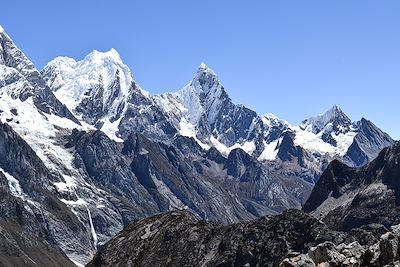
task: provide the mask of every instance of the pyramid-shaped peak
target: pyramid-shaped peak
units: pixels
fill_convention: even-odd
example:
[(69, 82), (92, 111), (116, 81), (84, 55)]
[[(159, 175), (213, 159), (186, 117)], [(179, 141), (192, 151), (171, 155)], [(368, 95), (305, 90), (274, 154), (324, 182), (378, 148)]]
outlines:
[(334, 112), (341, 111), (341, 109), (338, 105), (335, 104), (328, 110), (332, 111), (336, 111)]
[(325, 113), (323, 116), (329, 122), (338, 122), (344, 124), (351, 124), (352, 122), (350, 118), (347, 115), (339, 106), (335, 105), (333, 107), (326, 112)]
[(207, 88), (211, 88), (213, 84), (219, 84), (219, 80), (217, 74), (209, 67), (203, 62), (199, 65), (199, 66), (195, 75), (192, 80), (191, 84), (198, 84), (200, 87), (204, 87), (203, 90), (207, 91)]
[(208, 73), (213, 75), (216, 76), (215, 72), (203, 62), (202, 61), (200, 65), (199, 65), (197, 73)]
[(200, 66), (199, 64), (199, 69), (205, 69), (209, 67), (203, 62), (201, 62)]
[(215, 91), (216, 88), (218, 88), (222, 87), (218, 78), (218, 77), (214, 71), (204, 63), (202, 62), (199, 66), (197, 71), (192, 80), (189, 86), (192, 86), (198, 94), (201, 92), (209, 92), (209, 90), (211, 90)]
[(329, 110), (324, 113), (326, 115), (328, 115), (332, 117), (344, 115), (347, 117), (347, 116), (338, 105), (337, 106), (336, 104), (332, 106)]
[(324, 113), (314, 117), (312, 117), (302, 122), (301, 128), (306, 129), (315, 133), (318, 133), (324, 129), (329, 125), (330, 125), (336, 133), (343, 132), (347, 132), (352, 124), (351, 120), (342, 110), (339, 106), (335, 105)]

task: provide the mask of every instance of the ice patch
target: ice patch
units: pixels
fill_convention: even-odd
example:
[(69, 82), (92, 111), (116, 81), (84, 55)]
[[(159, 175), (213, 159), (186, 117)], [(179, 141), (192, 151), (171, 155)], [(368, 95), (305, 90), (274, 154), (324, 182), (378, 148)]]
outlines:
[(65, 255), (78, 267), (84, 267), (92, 258), (88, 256), (74, 253), (69, 253)]
[(195, 126), (187, 121), (186, 118), (182, 118), (180, 122), (180, 135), (190, 137), (195, 137), (196, 135), (196, 131)]
[(209, 145), (205, 144), (199, 140), (196, 136), (196, 129), (194, 125), (186, 120), (184, 117), (182, 117), (180, 123), (180, 135), (194, 138), (197, 143), (204, 149), (208, 150), (210, 147)]
[(264, 149), (260, 156), (258, 158), (259, 161), (274, 160), (275, 160), (279, 149), (277, 149), (277, 145), (281, 140), (282, 139), (278, 139), (268, 144), (264, 141)]
[(66, 182), (55, 182), (54, 184), (59, 192), (67, 191), (71, 191), (72, 190), (76, 187), (76, 181), (73, 177), (66, 175), (62, 175), (65, 181)]
[(8, 186), (12, 194), (20, 197), (23, 195), (23, 191), (18, 180), (13, 176), (4, 170), (5, 169), (0, 168), (0, 170), (5, 176), (8, 182)]
[(231, 151), (237, 148), (239, 148), (245, 151), (247, 153), (252, 155), (256, 148), (254, 141), (247, 141), (241, 144), (237, 143), (230, 147), (225, 146), (225, 145), (220, 142), (214, 137), (212, 136), (210, 139), (211, 144), (221, 153), (225, 156), (228, 156)]
[(87, 202), (83, 199), (82, 198), (78, 198), (78, 199), (74, 201), (75, 200), (71, 200), (61, 199), (59, 200), (61, 201), (67, 205), (70, 206), (87, 206)]
[(106, 134), (109, 138), (117, 142), (123, 142), (124, 140), (116, 136), (116, 134), (118, 131), (118, 127), (122, 118), (121, 116), (121, 118), (111, 123), (108, 118), (105, 121), (101, 129), (102, 132)]
[(292, 127), (295, 133), (295, 137), (294, 144), (300, 146), (309, 151), (314, 151), (318, 152), (322, 154), (328, 153), (332, 155), (344, 156), (352, 143), (354, 139), (357, 134), (356, 132), (340, 133), (337, 135), (333, 133), (332, 136), (336, 142), (336, 146), (334, 146), (329, 143), (322, 141), (322, 131), (318, 134), (314, 134), (313, 132), (306, 130), (301, 129), (300, 126), (296, 126)]
[(85, 267), (85, 265), (78, 262), (70, 258), (69, 258), (72, 262), (73, 263), (78, 267)]

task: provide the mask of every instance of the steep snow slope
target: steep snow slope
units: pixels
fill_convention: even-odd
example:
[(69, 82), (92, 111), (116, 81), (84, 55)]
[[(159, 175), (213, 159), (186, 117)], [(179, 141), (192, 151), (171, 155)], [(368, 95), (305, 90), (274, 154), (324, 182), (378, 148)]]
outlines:
[(170, 117), (175, 119), (181, 135), (193, 137), (203, 146), (212, 146), (218, 148), (223, 154), (228, 155), (230, 151), (240, 148), (251, 154), (255, 153), (259, 153), (264, 144), (257, 134), (263, 131), (262, 121), (256, 113), (247, 108), (242, 105), (236, 105), (232, 102), (220, 81), (214, 71), (203, 63), (201, 63), (193, 79), (182, 89), (177, 92), (164, 94), (155, 96), (156, 101), (161, 107)]
[[(95, 50), (89, 54), (82, 60), (78, 62), (71, 58), (65, 57), (59, 57), (49, 62), (42, 72), (48, 84), (53, 90), (56, 96), (64, 102), (70, 110), (76, 110), (82, 103), (86, 99), (93, 96), (98, 93), (98, 99), (96, 99), (103, 108), (108, 110), (110, 117), (116, 116), (119, 103), (127, 99), (133, 81), (132, 74), (127, 66), (123, 64), (118, 52), (114, 49), (111, 50), (103, 53)], [(103, 90), (101, 92), (95, 92), (97, 88), (97, 91)]]
[(122, 61), (116, 50), (112, 49), (106, 52), (93, 51), (82, 60), (78, 61), (65, 57), (59, 57), (48, 63), (43, 70), (42, 73), (47, 83), (52, 89), (57, 97), (62, 100), (75, 115), (87, 123), (105, 132), (114, 140), (121, 141), (120, 137), (126, 138), (134, 129), (160, 139), (173, 136), (175, 132), (169, 121), (154, 103), (152, 99), (146, 91), (142, 90), (133, 79), (132, 73)]

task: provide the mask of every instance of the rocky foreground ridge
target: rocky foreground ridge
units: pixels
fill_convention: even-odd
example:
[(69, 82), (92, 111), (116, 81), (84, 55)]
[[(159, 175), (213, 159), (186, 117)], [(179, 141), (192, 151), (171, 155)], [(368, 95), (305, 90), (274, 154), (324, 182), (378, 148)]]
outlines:
[(300, 210), (288, 210), (280, 215), (263, 217), (253, 221), (225, 226), (217, 223), (207, 222), (199, 219), (187, 211), (175, 211), (151, 217), (130, 225), (100, 249), (94, 258), (87, 266), (285, 266), (399, 266), (400, 254), (398, 250), (400, 239), (400, 224), (389, 228), (376, 224), (369, 225), (346, 232), (335, 231), (330, 229), (324, 224)]

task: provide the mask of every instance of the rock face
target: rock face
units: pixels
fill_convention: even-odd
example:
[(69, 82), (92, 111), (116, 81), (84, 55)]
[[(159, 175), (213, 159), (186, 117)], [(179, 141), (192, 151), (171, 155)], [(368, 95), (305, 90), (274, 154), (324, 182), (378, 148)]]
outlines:
[(226, 226), (200, 220), (192, 214), (186, 211), (175, 211), (151, 217), (130, 225), (99, 249), (93, 260), (86, 266), (278, 266), (282, 267), (296, 266), (399, 266), (400, 254), (398, 249), (400, 240), (400, 225), (395, 225), (388, 229), (381, 225), (373, 224), (366, 225), (348, 232), (339, 232), (331, 230), (324, 224), (304, 213), (298, 210), (288, 210), (280, 215), (265, 217), (249, 222)]
[(351, 162), (355, 163), (355, 166), (362, 166), (373, 160), (383, 148), (391, 146), (394, 143), (390, 136), (380, 130), (379, 128), (369, 121), (363, 118), (356, 124), (359, 129), (359, 133), (354, 139), (353, 143), (349, 148), (344, 159), (346, 163)]
[[(9, 184), (13, 182), (15, 187), (10, 188), (18, 189), (16, 182), (12, 180), (9, 174), (6, 177), (2, 172), (0, 175), (0, 210), (1, 214), (0, 219), (0, 266), (20, 266), (75, 266), (58, 247), (55, 243), (55, 241), (50, 235), (51, 230), (47, 227), (43, 216), (40, 221), (35, 217), (39, 215), (49, 214), (48, 210), (41, 212), (37, 205), (32, 202), (28, 205), (21, 199), (28, 197), (17, 190), (10, 190)], [(54, 210), (51, 215), (54, 218)], [(51, 218), (46, 222), (51, 222)]]
[(16, 267), (20, 266), (23, 267), (27, 266), (31, 267), (48, 266), (58, 266), (63, 267), (68, 266), (72, 267), (75, 266), (65, 255), (61, 250), (45, 241), (42, 237), (33, 236), (31, 232), (24, 230), (19, 224), (4, 223), (0, 223), (0, 265), (6, 267)]
[[(234, 149), (226, 159), (216, 150), (212, 152), (202, 149), (193, 138), (177, 136), (169, 145), (152, 141), (140, 134), (132, 134), (121, 144), (111, 140), (102, 131), (88, 132), (74, 131), (67, 144), (71, 151), (75, 151), (75, 164), (87, 178), (86, 182), (93, 183), (116, 197), (128, 200), (133, 218), (138, 219), (148, 216), (157, 212), (163, 212), (178, 208), (187, 208), (202, 218), (227, 223), (237, 222), (254, 218), (268, 214), (281, 212), (285, 209), (296, 205), (296, 198), (289, 192), (295, 188), (275, 178), (269, 176), (260, 163), (241, 149)], [(308, 185), (299, 178), (297, 183)]]
[(176, 211), (152, 217), (130, 225), (109, 242), (102, 247), (88, 266), (198, 266), (257, 266), (277, 266), (290, 251), (306, 252), (308, 247), (316, 244), (322, 240), (330, 240), (332, 236), (329, 229), (319, 222), (300, 211), (291, 210), (278, 216), (272, 217), (266, 217), (246, 223), (223, 226), (219, 224), (202, 221), (198, 219), (193, 215), (184, 211)]
[(370, 223), (379, 223), (388, 227), (395, 224), (399, 224), (399, 208), (400, 184), (398, 178), (400, 174), (400, 146), (397, 142), (393, 147), (384, 149), (374, 161), (364, 167), (357, 169), (348, 167), (344, 164), (337, 161), (333, 161), (317, 183), (303, 208), (306, 211), (320, 218), (333, 228), (345, 230), (349, 230)]
[[(291, 244), (287, 250), (274, 243), (276, 255), (272, 253), (264, 255), (261, 249), (257, 251), (257, 243), (271, 251), (269, 245), (258, 240), (266, 234), (271, 242), (277, 242), (274, 235), (267, 232), (280, 233), (279, 225), (283, 217), (288, 220), (283, 228), (288, 236), (295, 235), (294, 239), (304, 241), (308, 238), (296, 235), (300, 232), (306, 234), (306, 230), (299, 226), (305, 215), (292, 211), (279, 216), (266, 218), (249, 223), (224, 226), (201, 222), (202, 228), (192, 235), (191, 225), (196, 225), (195, 229), (199, 228), (197, 218), (192, 215), (174, 213), (148, 219), (132, 225), (101, 249), (91, 264), (95, 266), (115, 266), (129, 264), (147, 266), (168, 262), (173, 266), (178, 262), (184, 266), (197, 266), (205, 263), (211, 266), (228, 265), (238, 266), (259, 264), (263, 266), (275, 265), (288, 266), (315, 266), (322, 264), (333, 266), (396, 266), (399, 257), (397, 250), (399, 238), (398, 225), (398, 204), (396, 204), (397, 189), (399, 146), (397, 143), (393, 148), (383, 150), (377, 159), (361, 169), (353, 169), (337, 161), (332, 162), (316, 186), (315, 191), (307, 202), (304, 209), (323, 219), (333, 230), (316, 225), (308, 226), (308, 230), (322, 229), (305, 244), (298, 246)], [(239, 177), (244, 174), (242, 165), (251, 166), (251, 156), (240, 150), (233, 150), (227, 160), (226, 170), (234, 177)], [(270, 224), (271, 228), (267, 227), (257, 234), (251, 232), (259, 229), (258, 223), (264, 220)], [(137, 251), (127, 252), (121, 248), (127, 247), (146, 248), (146, 252)], [(221, 162), (221, 158), (215, 150), (206, 155)], [(139, 146), (137, 149), (143, 154), (154, 155), (151, 151)], [(125, 147), (125, 153), (130, 154), (136, 141)], [(328, 208), (329, 214), (317, 213), (321, 207)], [(252, 243), (250, 252), (242, 246), (248, 242)], [(171, 232), (176, 231), (178, 237), (174, 240)], [(229, 238), (240, 240), (239, 245)], [(182, 139), (177, 147), (184, 147)], [(124, 254), (112, 254), (123, 250)], [(218, 252), (212, 252), (212, 248), (216, 248)], [(160, 229), (161, 225), (169, 230)], [(256, 172), (250, 177), (257, 177)], [(353, 197), (352, 191), (357, 192)], [(211, 247), (210, 252), (206, 247)], [(331, 199), (336, 198), (337, 202)], [(342, 232), (332, 232), (338, 230)], [(194, 241), (190, 241), (192, 236)], [(285, 239), (285, 244), (289, 241)]]
[(73, 241), (68, 245), (64, 243), (66, 251), (85, 251), (85, 240), (87, 240), (87, 234), (81, 226), (73, 213), (57, 197), (51, 185), (52, 182), (56, 182), (59, 178), (50, 173), (26, 142), (21, 139), (8, 125), (0, 123), (0, 152), (1, 158), (0, 217), (1, 241), (3, 252), (0, 261), (6, 266), (40, 266), (54, 261), (55, 266), (72, 266), (72, 264), (58, 247), (62, 245), (62, 240), (68, 240)]

